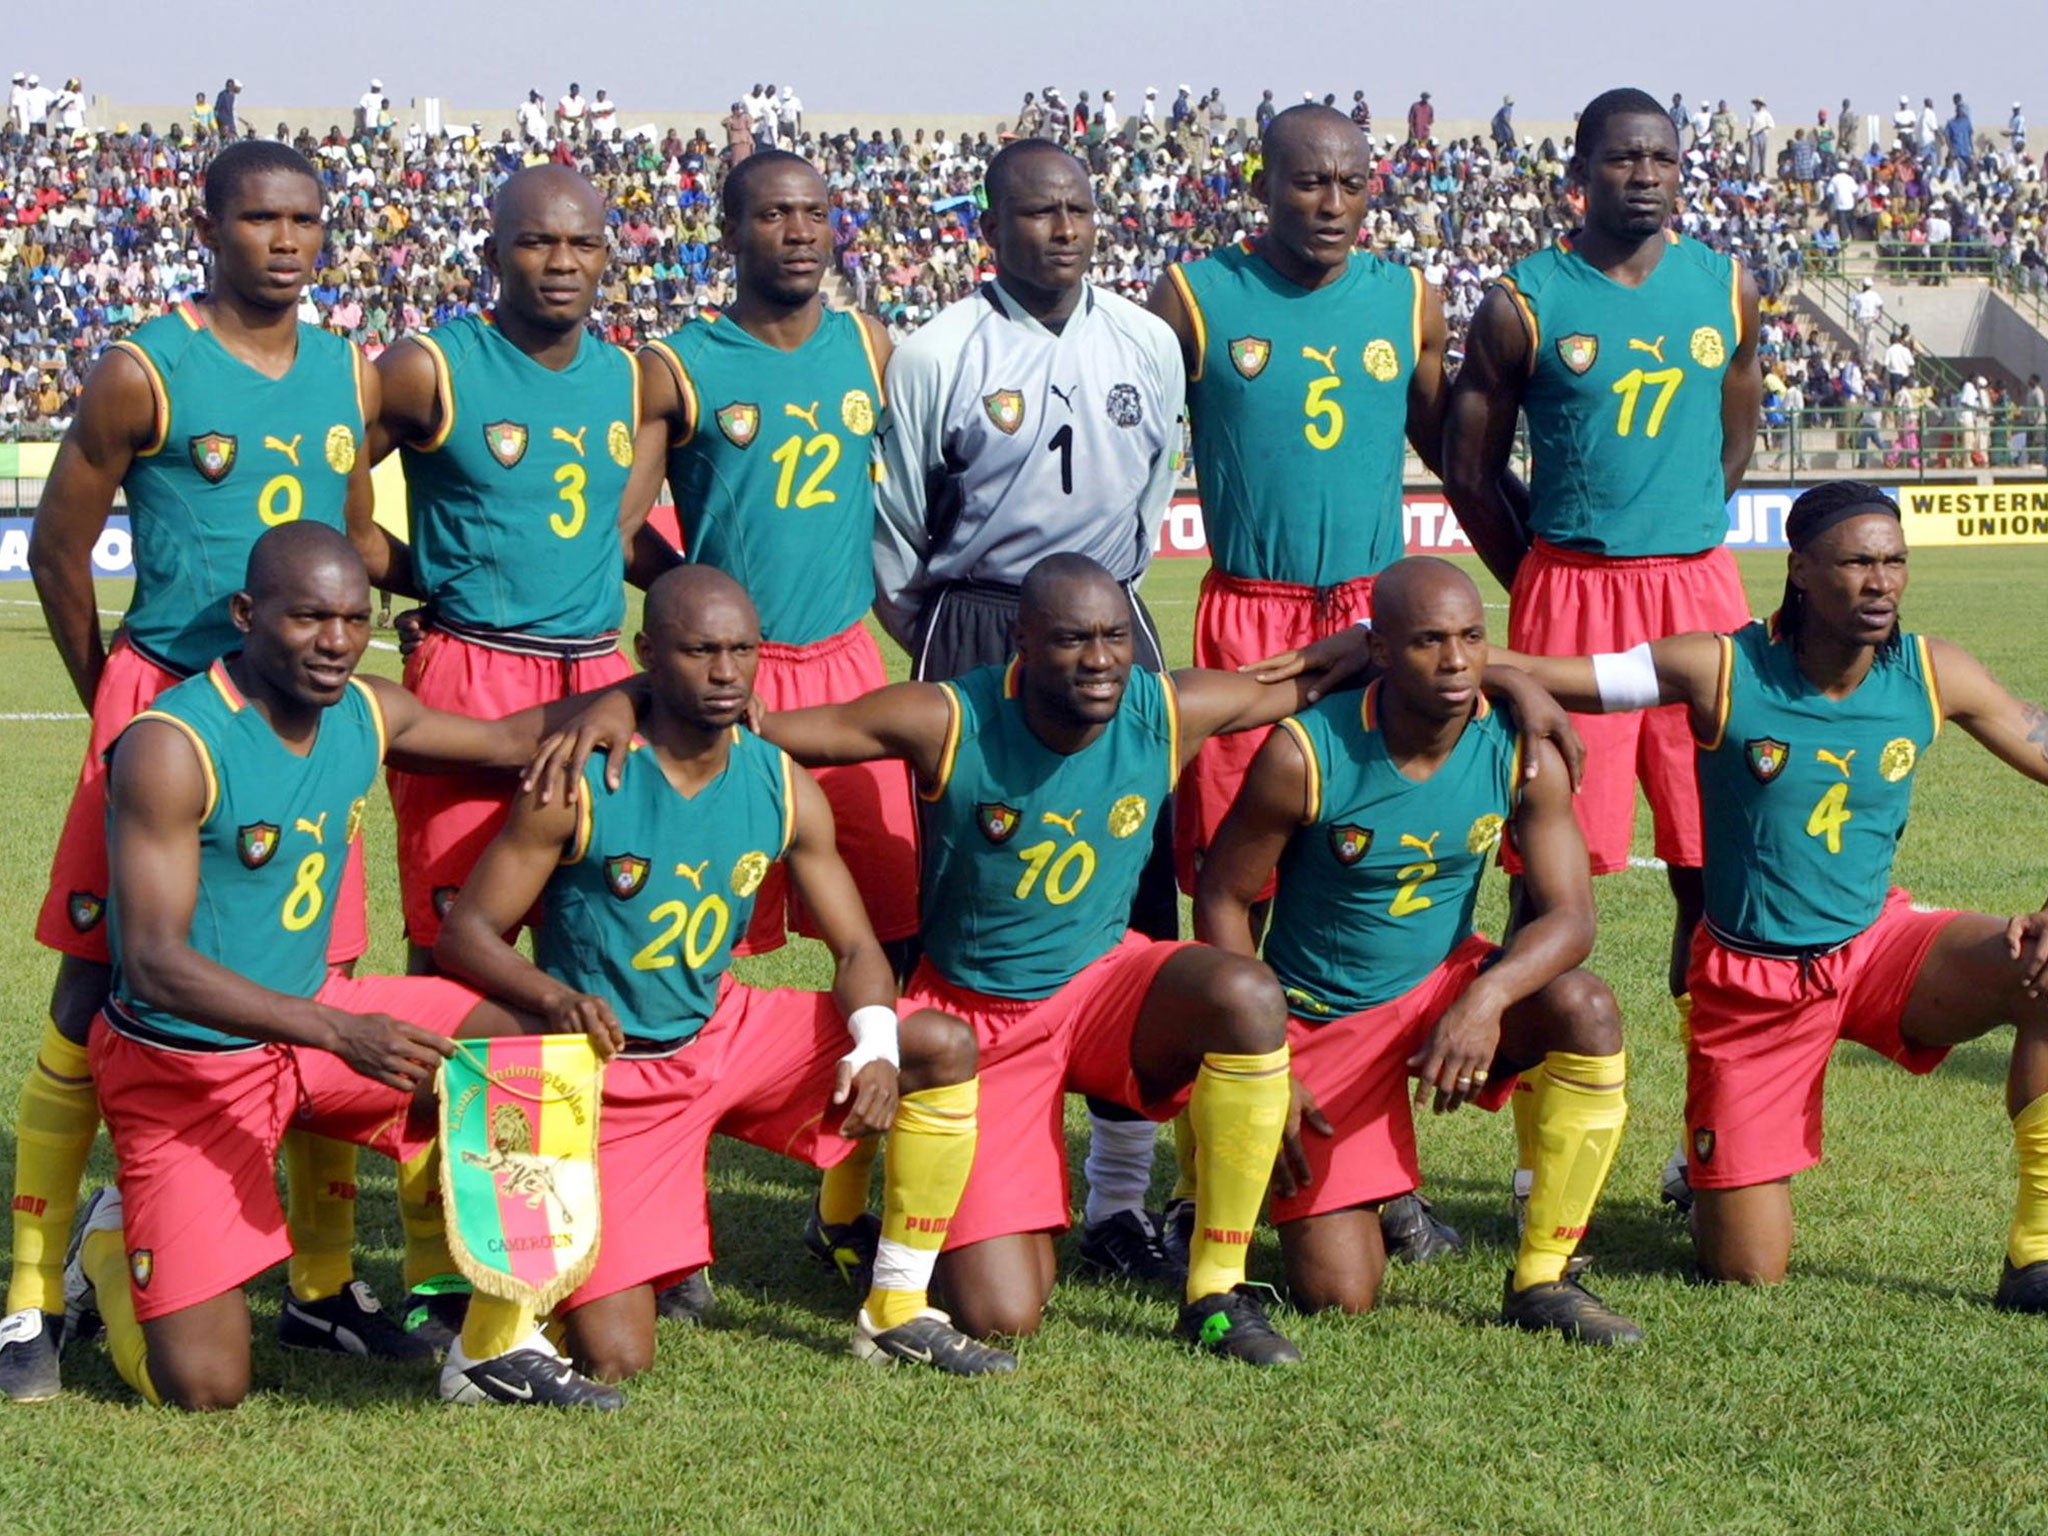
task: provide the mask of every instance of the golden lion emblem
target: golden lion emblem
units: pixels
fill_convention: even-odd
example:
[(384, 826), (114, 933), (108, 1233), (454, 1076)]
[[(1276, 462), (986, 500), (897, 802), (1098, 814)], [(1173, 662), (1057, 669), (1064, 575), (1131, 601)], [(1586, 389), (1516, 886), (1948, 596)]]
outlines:
[(1909, 738), (1899, 737), (1887, 742), (1880, 755), (1879, 766), (1881, 777), (1887, 782), (1898, 782), (1912, 772), (1917, 760), (1917, 752), (1914, 744)]
[(875, 423), (873, 404), (868, 393), (863, 388), (847, 391), (842, 399), (840, 412), (842, 422), (848, 431), (856, 435), (867, 435), (873, 431)]
[(1726, 349), (1721, 333), (1714, 326), (1701, 326), (1692, 333), (1689, 346), (1690, 356), (1701, 367), (1718, 368), (1726, 361)]
[(761, 851), (749, 851), (737, 860), (731, 873), (730, 884), (735, 895), (743, 899), (753, 896), (763, 882), (771, 862)]
[(1370, 377), (1380, 382), (1390, 382), (1399, 374), (1399, 359), (1395, 346), (1384, 338), (1369, 342), (1363, 351), (1363, 364)]
[(631, 467), (634, 457), (634, 448), (632, 432), (624, 422), (615, 420), (608, 426), (606, 442), (609, 455), (619, 467)]
[(1145, 824), (1149, 807), (1144, 797), (1137, 795), (1128, 795), (1113, 803), (1108, 816), (1108, 825), (1112, 836), (1120, 839), (1129, 837)]
[(1488, 813), (1480, 816), (1470, 825), (1466, 841), (1468, 852), (1477, 855), (1486, 853), (1498, 845), (1503, 831), (1503, 819), (1499, 814)]
[(357, 458), (357, 447), (354, 433), (347, 425), (337, 424), (328, 429), (324, 443), (324, 456), (329, 467), (337, 474), (346, 475), (352, 472)]

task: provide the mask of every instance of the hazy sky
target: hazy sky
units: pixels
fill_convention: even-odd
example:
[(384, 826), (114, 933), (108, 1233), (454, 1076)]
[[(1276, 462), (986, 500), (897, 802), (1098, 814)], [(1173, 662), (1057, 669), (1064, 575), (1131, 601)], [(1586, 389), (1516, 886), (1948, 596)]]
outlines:
[[(1120, 107), (1134, 111), (1145, 86), (1222, 86), (1231, 111), (1247, 114), (1265, 86), (1284, 104), (1303, 92), (1365, 90), (1377, 116), (1395, 121), (1418, 90), (1430, 89), (1442, 116), (1486, 117), (1510, 90), (1524, 119), (1564, 118), (1601, 88), (1631, 82), (1656, 93), (1725, 96), (1743, 112), (1752, 93), (1765, 95), (1780, 122), (1809, 121), (1813, 109), (1852, 97), (1859, 111), (1890, 111), (1900, 91), (1933, 96), (1945, 115), (1951, 92), (1963, 91), (1981, 127), (1995, 127), (2041, 77), (2042, 5), (2004, 0), (1958, 5), (1866, 0), (1851, 4), (1624, 5), (1614, 0), (1485, 0), (1394, 5), (1372, 0), (1303, 5), (1192, 0), (1141, 6), (1105, 0), (940, 0), (939, 4), (744, 0), (721, 7), (631, 0), (344, 0), (272, 10), (224, 0), (1, 0), (0, 66), (35, 70), (51, 85), (80, 72), (88, 90), (128, 104), (177, 103), (235, 73), (244, 83), (247, 108), (351, 104), (375, 74), (395, 102), (437, 94), (455, 108), (510, 108), (534, 85), (552, 101), (574, 76), (589, 94), (606, 87), (629, 122), (642, 112), (724, 105), (758, 79), (795, 84), (808, 109), (836, 114), (1011, 113), (1025, 88), (1116, 89)], [(2048, 88), (2037, 105), (2048, 129)]]

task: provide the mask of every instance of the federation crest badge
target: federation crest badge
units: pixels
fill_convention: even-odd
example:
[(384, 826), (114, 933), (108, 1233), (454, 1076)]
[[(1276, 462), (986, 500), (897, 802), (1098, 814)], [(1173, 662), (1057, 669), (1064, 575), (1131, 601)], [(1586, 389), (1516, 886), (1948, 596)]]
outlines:
[(1366, 855), (1372, 843), (1374, 835), (1371, 829), (1362, 828), (1354, 824), (1341, 824), (1330, 827), (1328, 834), (1329, 848), (1339, 864), (1348, 867), (1355, 865)]
[(1269, 340), (1254, 336), (1248, 336), (1229, 341), (1228, 347), (1229, 354), (1233, 367), (1247, 380), (1258, 377), (1270, 360), (1271, 344)]
[(1771, 738), (1749, 739), (1745, 744), (1745, 756), (1748, 767), (1759, 783), (1767, 784), (1777, 777), (1791, 757), (1788, 744)]
[(1718, 368), (1726, 361), (1726, 349), (1722, 335), (1716, 327), (1703, 325), (1692, 333), (1689, 344), (1690, 355), (1694, 362), (1703, 367)]
[(1149, 809), (1148, 803), (1143, 796), (1132, 794), (1120, 798), (1112, 805), (1108, 814), (1107, 823), (1113, 837), (1120, 839), (1129, 837), (1145, 825)]
[(976, 824), (989, 843), (999, 845), (1007, 841), (1016, 831), (1021, 822), (1021, 812), (1018, 808), (1002, 803), (979, 803), (976, 808)]
[(258, 822), (239, 826), (237, 833), (236, 849), (241, 863), (248, 869), (259, 869), (269, 862), (276, 852), (280, 842), (280, 828), (276, 824)]
[(640, 893), (647, 880), (650, 864), (646, 857), (630, 854), (608, 856), (603, 862), (607, 888), (614, 897), (621, 900), (629, 900)]
[(324, 458), (331, 470), (339, 475), (347, 475), (353, 471), (357, 458), (357, 447), (354, 433), (347, 425), (337, 424), (329, 428), (324, 440)]
[(1700, 1163), (1704, 1165), (1710, 1162), (1715, 1146), (1715, 1133), (1711, 1128), (1699, 1127), (1694, 1130), (1692, 1136), (1692, 1148)]
[(484, 424), (483, 431), (487, 447), (495, 459), (508, 469), (517, 465), (523, 457), (528, 445), (529, 435), (526, 425), (508, 420)]
[(153, 1275), (153, 1250), (146, 1248), (139, 1248), (130, 1251), (128, 1258), (131, 1277), (136, 1288), (142, 1290), (146, 1289)]
[(449, 884), (435, 887), (431, 894), (431, 902), (438, 917), (445, 918), (460, 890), (460, 885)]
[(1887, 782), (1898, 782), (1912, 772), (1917, 760), (1917, 751), (1914, 743), (1908, 738), (1900, 737), (1887, 742), (1880, 756), (1880, 775)]
[(1396, 349), (1391, 341), (1381, 338), (1369, 342), (1363, 352), (1363, 366), (1370, 377), (1379, 382), (1389, 382), (1395, 379), (1399, 372), (1399, 357)]
[(1469, 854), (1482, 855), (1492, 850), (1499, 844), (1504, 824), (1503, 818), (1499, 814), (1487, 813), (1477, 817), (1468, 830), (1466, 844)]
[(621, 467), (630, 467), (634, 459), (634, 447), (632, 431), (624, 421), (615, 420), (608, 426), (606, 438), (607, 450), (614, 463)]
[(1583, 375), (1595, 362), (1598, 352), (1598, 341), (1596, 337), (1582, 333), (1575, 333), (1558, 339), (1555, 346), (1560, 359), (1566, 368), (1576, 375)]
[(719, 409), (715, 414), (716, 423), (725, 437), (737, 447), (744, 449), (756, 438), (760, 423), (760, 409), (755, 403), (736, 402)]
[(1006, 434), (1015, 435), (1022, 426), (1025, 418), (1025, 407), (1022, 393), (1013, 389), (1003, 389), (984, 396), (982, 402), (986, 413), (993, 425)]
[(736, 897), (743, 899), (750, 898), (757, 892), (764, 880), (770, 866), (770, 861), (765, 853), (757, 850), (745, 853), (736, 862), (730, 875), (730, 886)]
[(237, 455), (237, 440), (233, 435), (211, 432), (193, 437), (188, 441), (191, 460), (198, 473), (211, 484), (219, 484), (232, 470)]
[(1109, 390), (1105, 403), (1106, 414), (1117, 427), (1128, 429), (1137, 427), (1143, 419), (1142, 397), (1136, 386), (1129, 383), (1118, 383)]
[(840, 407), (841, 421), (848, 431), (856, 435), (867, 435), (873, 432), (875, 417), (872, 399), (866, 390), (857, 388), (846, 392), (843, 396)]
[(67, 918), (75, 930), (81, 933), (89, 932), (100, 922), (104, 914), (105, 902), (103, 896), (87, 891), (73, 891), (68, 894), (66, 906)]

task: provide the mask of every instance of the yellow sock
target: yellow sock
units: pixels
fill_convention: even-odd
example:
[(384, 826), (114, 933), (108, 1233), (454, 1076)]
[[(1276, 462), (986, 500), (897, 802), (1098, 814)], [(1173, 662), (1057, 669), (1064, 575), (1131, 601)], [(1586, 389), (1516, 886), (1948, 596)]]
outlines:
[(869, 1137), (857, 1143), (854, 1152), (838, 1165), (824, 1170), (817, 1198), (819, 1219), (829, 1226), (842, 1226), (857, 1220), (868, 1208), (872, 1169), (880, 1147), (881, 1137)]
[(398, 1166), (398, 1202), (405, 1239), (402, 1273), (408, 1292), (438, 1278), (460, 1274), (448, 1244), (440, 1187), (439, 1141), (434, 1142)]
[(889, 1147), (884, 1167), (882, 1230), (865, 1309), (876, 1328), (885, 1331), (909, 1320), (925, 1307), (931, 1273), (971, 1170), (977, 1141), (978, 1078), (903, 1095), (889, 1133)]
[(532, 1310), (521, 1304), (489, 1296), (479, 1291), (470, 1300), (460, 1337), (461, 1350), (473, 1362), (504, 1354), (531, 1336), (536, 1325)]
[(1625, 1053), (1596, 1057), (1553, 1051), (1545, 1057), (1533, 1111), (1536, 1145), (1526, 1224), (1514, 1270), (1514, 1289), (1562, 1279), (1570, 1256), (1582, 1238), (1613, 1161), (1627, 1115)]
[(152, 1405), (161, 1406), (162, 1400), (148, 1373), (146, 1335), (135, 1314), (124, 1235), (121, 1229), (100, 1229), (87, 1237), (81, 1248), (81, 1267), (96, 1289), (95, 1302), (105, 1329), (108, 1353), (119, 1375)]
[(2048, 1094), (2029, 1103), (2012, 1122), (2019, 1165), (2018, 1194), (2008, 1240), (2008, 1257), (2016, 1268), (2048, 1258)]
[(1177, 1174), (1170, 1201), (1194, 1200), (1197, 1186), (1196, 1173), (1196, 1138), (1191, 1118), (1184, 1108), (1172, 1122)]
[(1537, 1125), (1537, 1103), (1543, 1076), (1544, 1066), (1540, 1063), (1519, 1076), (1510, 1104), (1517, 1147), (1517, 1171), (1533, 1170), (1538, 1150)]
[(1187, 1301), (1230, 1290), (1244, 1281), (1246, 1255), (1278, 1151), (1290, 1097), (1288, 1048), (1258, 1055), (1205, 1054), (1188, 1105), (1189, 1122), (1195, 1133), (1196, 1219), (1190, 1248)]
[(36, 1059), (22, 1087), (16, 1118), (16, 1156), (12, 1208), (13, 1267), (6, 1300), (7, 1313), (33, 1307), (50, 1314), (62, 1314), (64, 1257), (77, 1207), (79, 1186), (100, 1119), (86, 1049), (65, 1039), (53, 1020), (48, 1020)]
[(303, 1130), (287, 1130), (282, 1149), (286, 1175), (287, 1227), (293, 1250), (288, 1266), (288, 1283), (294, 1296), (303, 1301), (318, 1301), (337, 1294), (353, 1277), (358, 1150), (353, 1144), (318, 1136)]

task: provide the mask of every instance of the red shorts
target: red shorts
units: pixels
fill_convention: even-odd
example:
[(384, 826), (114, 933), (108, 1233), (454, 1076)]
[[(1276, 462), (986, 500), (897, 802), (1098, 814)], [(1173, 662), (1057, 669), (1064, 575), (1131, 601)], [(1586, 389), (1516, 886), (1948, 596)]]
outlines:
[[(1361, 577), (1324, 589), (1234, 577), (1212, 568), (1203, 578), (1195, 622), (1194, 665), (1224, 671), (1314, 642), (1369, 617), (1374, 576)], [(1211, 844), (1268, 732), (1263, 729), (1211, 736), (1180, 776), (1175, 813), (1176, 872), (1182, 892), (1193, 895), (1201, 855)], [(1260, 899), (1270, 899), (1275, 885), (1270, 877)]]
[[(413, 774), (392, 770), (388, 776), (395, 817), (402, 908), (408, 939), (425, 949), (438, 937), (440, 919), (484, 849), (503, 824), (517, 782), (510, 774)], [(404, 684), (424, 705), (476, 718), (494, 719), (631, 677), (634, 667), (617, 651), (588, 661), (567, 662), (493, 649), (432, 629), (404, 665)]]
[[(1537, 539), (1518, 570), (1510, 596), (1509, 646), (1526, 654), (1588, 655), (1629, 649), (1641, 643), (1693, 631), (1730, 632), (1749, 622), (1749, 605), (1732, 555), (1720, 547), (1692, 556), (1611, 559), (1560, 549)], [(1626, 868), (1635, 816), (1635, 784), (1640, 778), (1654, 815), (1656, 855), (1670, 864), (1699, 867), (1703, 848), (1694, 745), (1684, 704), (1619, 714), (1571, 716), (1588, 749), (1583, 786), (1574, 803), (1596, 875)], [(1503, 852), (1510, 871), (1521, 868), (1511, 849)]]
[[(116, 1156), (136, 1312), (143, 1321), (176, 1312), (238, 1287), (292, 1252), (276, 1190), (275, 1164), (280, 1140), (288, 1129), (303, 1128), (403, 1160), (432, 1143), (436, 1134), (432, 1099), (422, 1100), (359, 1075), (334, 1054), (309, 1047), (271, 1045), (220, 1053), (190, 1052), (143, 1043), (113, 1031), (102, 1014), (94, 1021), (89, 1044), (92, 1073)], [(481, 1001), (476, 993), (444, 978), (331, 976), (317, 995), (320, 1002), (354, 1013), (381, 1012), (449, 1037)]]
[[(714, 1132), (821, 1168), (834, 1166), (857, 1145), (827, 1127), (843, 1118), (844, 1109), (830, 1104), (838, 1063), (853, 1047), (846, 1025), (831, 993), (748, 987), (725, 977), (713, 1014), (701, 1031), (671, 1057), (613, 1060), (605, 1069), (598, 1153), (599, 1184), (606, 1217), (596, 1268), (563, 1304), (568, 1310), (641, 1284), (663, 1286), (714, 1257), (706, 1185), (706, 1154)], [(914, 1010), (899, 1004), (899, 1018)]]
[[(104, 917), (109, 882), (106, 837), (107, 751), (135, 716), (184, 678), (145, 657), (122, 637), (109, 651), (94, 701), (86, 754), (57, 846), (48, 887), (37, 921), (36, 938), (41, 944), (78, 959), (102, 965), (111, 963)], [(327, 957), (332, 966), (359, 959), (367, 947), (366, 888), (361, 838), (352, 843), (334, 910)]]
[[(811, 770), (833, 810), (838, 851), (854, 878), (876, 936), (885, 941), (903, 939), (918, 932), (918, 851), (915, 808), (907, 765), (894, 759)], [(888, 684), (880, 650), (864, 624), (858, 623), (838, 635), (802, 647), (763, 642), (754, 692), (771, 711), (847, 702)], [(817, 926), (789, 886), (784, 864), (776, 863), (757, 892), (751, 926), (733, 952), (737, 955), (762, 954), (783, 946), (788, 928), (818, 938)]]
[(1158, 1121), (1172, 1118), (1187, 1101), (1186, 1087), (1160, 1101), (1145, 1100), (1131, 1066), (1131, 1039), (1139, 1012), (1160, 970), (1187, 943), (1151, 939), (1133, 932), (1049, 997), (1032, 1001), (1003, 998), (952, 985), (923, 962), (904, 993), (905, 1006), (934, 1008), (963, 1019), (975, 1032), (980, 1054), (979, 1136), (974, 1167), (948, 1232), (947, 1250), (1015, 1233), (1063, 1230), (1069, 1223), (1069, 1192), (1063, 1121), (1063, 1093), (1072, 1092), (1109, 1100)]
[(1876, 921), (1841, 948), (1806, 962), (1742, 954), (1719, 943), (1703, 923), (1695, 933), (1688, 976), (1692, 999), (1686, 1113), (1691, 1182), (1695, 1188), (1736, 1188), (1771, 1182), (1809, 1168), (1821, 1159), (1823, 1083), (1832, 1050), (1838, 1040), (1852, 1040), (1920, 1075), (1931, 1071), (1946, 1057), (1947, 1048), (1913, 1044), (1901, 1034), (1901, 1019), (1920, 968), (1940, 931), (1960, 914), (1954, 911), (1915, 912), (1905, 891), (1893, 889)]
[[(1421, 1184), (1407, 1063), (1447, 1008), (1465, 992), (1497, 947), (1477, 932), (1461, 943), (1438, 967), (1405, 994), (1373, 1008), (1317, 1025), (1291, 1017), (1288, 1028), (1292, 1071), (1308, 1088), (1336, 1132), (1328, 1138), (1307, 1130), (1301, 1138), (1311, 1167), (1311, 1182), (1304, 1192), (1271, 1201), (1270, 1219), (1277, 1224), (1403, 1195)], [(1509, 1103), (1517, 1078), (1508, 1075), (1489, 1080), (1472, 1102), (1491, 1112)]]

